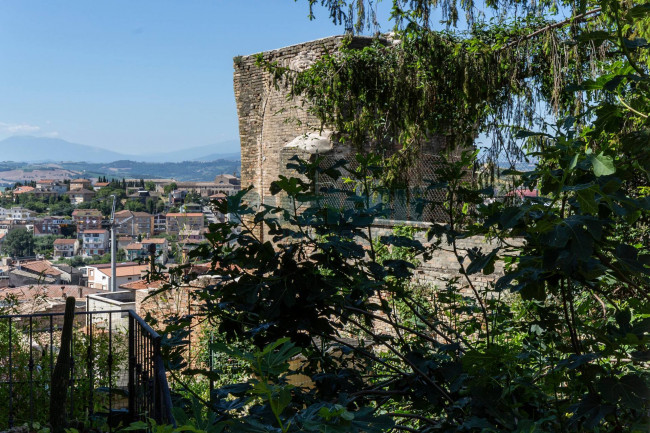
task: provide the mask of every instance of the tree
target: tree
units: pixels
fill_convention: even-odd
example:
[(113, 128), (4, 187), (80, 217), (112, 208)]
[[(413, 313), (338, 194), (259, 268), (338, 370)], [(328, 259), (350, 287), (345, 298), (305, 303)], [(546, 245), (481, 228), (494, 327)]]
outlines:
[(163, 190), (165, 195), (167, 195), (177, 189), (177, 184), (174, 182), (171, 183), (167, 185), (165, 185)]
[(129, 210), (132, 211), (143, 212), (147, 210), (146, 206), (141, 202), (137, 200), (127, 200), (125, 204), (124, 203), (124, 208)]
[(33, 255), (34, 249), (34, 238), (31, 232), (24, 228), (18, 228), (8, 232), (4, 239), (3, 246), (4, 251), (13, 257), (24, 257)]
[[(193, 315), (215, 326), (222, 340), (211, 348), (241, 362), (246, 374), (214, 392), (206, 403), (223, 431), (479, 431), (647, 431), (650, 388), (647, 365), (648, 319), (650, 188), (650, 85), (647, 43), (636, 36), (647, 32), (648, 7), (606, 2), (570, 5), (574, 18), (554, 24), (536, 14), (554, 6), (549, 3), (522, 6), (525, 17), (489, 23), (476, 20), (468, 35), (430, 31), (431, 12), (438, 1), (394, 1), (400, 45), (380, 41), (368, 48), (327, 55), (307, 71), (289, 71), (260, 59), (260, 65), (275, 72), (274, 78), (308, 103), (309, 110), (357, 151), (353, 164), (342, 160), (326, 166), (322, 158), (290, 161), (296, 177), (281, 177), (269, 187), (288, 206), (251, 208), (244, 199), (248, 189), (217, 204), (220, 212), (237, 214), (244, 228), (236, 234), (233, 223), (214, 224), (209, 235), (211, 245), (196, 249), (190, 257), (210, 261), (221, 283), (194, 293), (201, 306)], [(475, 135), (477, 126), (496, 135), (496, 150), (536, 157), (530, 170), (509, 170), (514, 186), (540, 190), (540, 197), (515, 206), (494, 199), (493, 191), (473, 180), (478, 153), (468, 146), (442, 158), (431, 186), (437, 200), (421, 200), (419, 209), (439, 205), (446, 213), (444, 223), (433, 223), (417, 237), (414, 228), (397, 228), (393, 234), (377, 236), (372, 223), (389, 215), (377, 197), (390, 197), (400, 185), (422, 142), (432, 134), (444, 133), (459, 146)], [(454, 253), (460, 273), (444, 287), (421, 287), (411, 283), (415, 265), (443, 249)], [(342, 205), (330, 204), (315, 183), (316, 177), (344, 178), (350, 188), (335, 191), (345, 199)], [(367, 2), (321, 1), (336, 18), (354, 27), (350, 12)], [(551, 106), (559, 120), (532, 131), (521, 129), (535, 124), (535, 103)], [(494, 238), (498, 246), (487, 251), (461, 247), (461, 240), (474, 236)], [(497, 262), (505, 266), (505, 274), (491, 287), (480, 289), (473, 276), (493, 274)], [(170, 341), (187, 342), (188, 318), (178, 318), (167, 330), (177, 333)], [(183, 365), (184, 347), (167, 347), (171, 365)], [(309, 388), (289, 384), (290, 375), (299, 373), (312, 379)], [(450, 25), (459, 20), (456, 3), (443, 3)], [(261, 225), (273, 238), (274, 244), (256, 237)], [(213, 376), (219, 372), (194, 369), (186, 373)], [(473, 19), (473, 1), (461, 4)], [(385, 149), (402, 148), (394, 158)], [(489, 7), (512, 7), (513, 2)]]
[(45, 235), (43, 236), (37, 236), (33, 238), (33, 249), (36, 254), (40, 254), (45, 255), (49, 254), (50, 256), (53, 251), (53, 244), (56, 239), (61, 238), (61, 236), (53, 235)]
[(155, 183), (152, 181), (146, 181), (144, 186), (146, 190), (151, 191), (155, 191), (156, 187)]

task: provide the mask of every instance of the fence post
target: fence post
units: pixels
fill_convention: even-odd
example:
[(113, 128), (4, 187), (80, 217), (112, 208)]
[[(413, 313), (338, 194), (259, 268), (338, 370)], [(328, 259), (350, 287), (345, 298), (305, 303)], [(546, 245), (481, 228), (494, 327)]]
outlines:
[(136, 364), (135, 351), (135, 320), (131, 310), (129, 310), (128, 337), (128, 404), (129, 416), (132, 423), (136, 418), (135, 392), (136, 394), (135, 385)]

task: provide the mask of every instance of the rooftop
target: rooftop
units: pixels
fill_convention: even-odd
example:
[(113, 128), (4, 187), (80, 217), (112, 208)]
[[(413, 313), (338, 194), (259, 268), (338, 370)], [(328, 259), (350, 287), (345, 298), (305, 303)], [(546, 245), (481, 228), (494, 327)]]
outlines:
[(120, 285), (121, 289), (122, 288), (133, 290), (144, 290), (152, 288), (157, 289), (162, 287), (163, 285), (168, 283), (168, 279), (163, 279), (152, 281), (148, 281), (143, 279), (141, 280), (135, 281)]
[(70, 195), (77, 194), (86, 195), (90, 195), (95, 194), (95, 192), (82, 188), (80, 189), (75, 189), (68, 191), (69, 196)]
[(108, 232), (107, 230), (103, 229), (87, 229), (89, 230), (84, 230), (79, 233), (84, 234), (107, 234)]
[(59, 269), (54, 268), (50, 262), (46, 260), (41, 260), (39, 261), (21, 262), (20, 265), (21, 268), (27, 270), (40, 274), (57, 276), (63, 274)]
[[(150, 267), (147, 264), (143, 265), (120, 266), (116, 266), (116, 277), (134, 276), (135, 275), (140, 276), (144, 272), (148, 271)], [(98, 270), (109, 277), (111, 273), (110, 265), (108, 269), (104, 268)]]
[(74, 244), (78, 241), (75, 239), (57, 239), (52, 243), (55, 245), (69, 245)]
[(73, 218), (75, 216), (102, 216), (102, 214), (99, 210), (95, 209), (75, 209), (72, 214)]

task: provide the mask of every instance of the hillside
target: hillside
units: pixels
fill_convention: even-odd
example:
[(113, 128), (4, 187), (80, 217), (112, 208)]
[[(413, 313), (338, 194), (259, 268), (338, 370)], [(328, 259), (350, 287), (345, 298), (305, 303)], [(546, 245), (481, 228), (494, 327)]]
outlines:
[(195, 160), (206, 161), (212, 161), (222, 159), (239, 160), (239, 140), (230, 140), (208, 145), (189, 148), (183, 148), (179, 146), (180, 150), (143, 154), (126, 154), (109, 150), (71, 142), (57, 138), (36, 137), (30, 136), (13, 136), (0, 141), (0, 161), (11, 161), (33, 163), (80, 161), (90, 163), (105, 163), (124, 160), (157, 163), (191, 161)]
[(12, 186), (17, 182), (28, 182), (46, 178), (50, 179), (91, 178), (102, 176), (109, 178), (173, 178), (180, 181), (208, 181), (214, 179), (215, 175), (239, 173), (240, 169), (240, 161), (236, 160), (196, 161), (189, 161), (177, 163), (148, 163), (124, 160), (104, 164), (98, 163), (72, 162), (55, 164), (0, 163), (0, 186)]

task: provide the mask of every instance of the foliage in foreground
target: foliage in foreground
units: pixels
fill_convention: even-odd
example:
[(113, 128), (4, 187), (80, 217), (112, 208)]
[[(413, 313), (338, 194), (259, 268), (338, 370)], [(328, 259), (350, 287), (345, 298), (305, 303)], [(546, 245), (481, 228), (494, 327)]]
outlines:
[[(427, 186), (441, 202), (419, 201), (420, 209), (434, 205), (446, 210), (446, 221), (432, 224), (423, 234), (403, 229), (392, 235), (377, 236), (372, 222), (387, 216), (395, 171), (395, 163), (372, 153), (358, 154), (352, 165), (343, 161), (324, 168), (321, 159), (292, 161), (297, 177), (278, 179), (270, 188), (287, 206), (252, 209), (245, 204), (245, 191), (218, 205), (221, 212), (239, 215), (245, 228), (237, 235), (231, 223), (211, 225), (210, 246), (194, 251), (195, 258), (209, 259), (223, 280), (194, 294), (202, 307), (193, 317), (218, 330), (224, 341), (210, 348), (243, 364), (247, 375), (214, 390), (209, 396), (193, 395), (205, 410), (193, 413), (191, 401), (179, 402), (178, 419), (194, 425), (207, 418), (206, 431), (509, 431), (514, 432), (647, 431), (649, 409), (650, 253), (649, 248), (650, 186), (650, 81), (645, 64), (647, 43), (635, 35), (650, 9), (645, 4), (624, 11), (619, 3), (603, 3), (602, 31), (572, 28), (571, 42), (602, 46), (601, 76), (584, 79), (584, 64), (573, 58), (574, 88), (561, 90), (568, 113), (578, 114), (540, 132), (520, 132), (537, 164), (530, 172), (513, 172), (518, 187), (540, 190), (541, 195), (520, 205), (488, 200), (492, 191), (476, 189), (467, 179), (477, 155), (468, 151), (441, 164), (436, 181)], [(397, 110), (384, 119), (381, 105), (397, 94), (396, 86), (385, 99), (363, 80), (345, 80), (350, 74), (309, 81), (320, 105), (324, 123), (334, 123), (341, 139), (377, 140), (399, 120), (394, 137), (407, 144), (444, 131), (432, 120), (425, 132), (417, 129), (427, 110)], [(441, 248), (454, 254), (460, 273), (443, 287), (420, 287), (413, 284), (413, 268)], [(215, 380), (221, 373), (194, 365), (187, 369), (182, 357), (189, 318), (178, 317), (168, 328), (166, 353), (170, 368)], [(495, 241), (494, 250), (461, 249), (461, 240), (480, 235)], [(475, 275), (493, 274), (500, 264), (505, 266), (505, 273), (487, 290), (475, 284)], [(315, 178), (344, 179), (343, 188), (322, 191)], [(358, 62), (377, 60), (369, 50), (353, 58), (360, 75), (365, 73)], [(325, 198), (332, 193), (345, 198), (338, 207)], [(328, 95), (328, 82), (343, 86)], [(320, 64), (327, 74), (334, 57)], [(417, 92), (408, 107), (420, 107)], [(347, 73), (344, 56), (337, 71)], [(433, 87), (442, 83), (427, 75)], [(481, 119), (481, 110), (468, 118)]]

